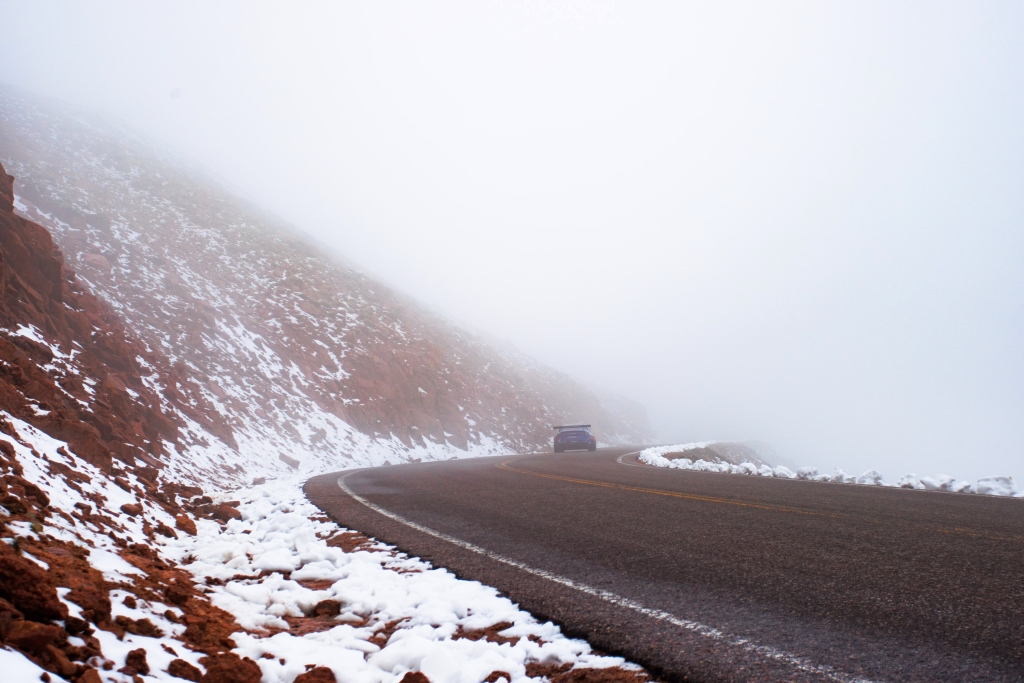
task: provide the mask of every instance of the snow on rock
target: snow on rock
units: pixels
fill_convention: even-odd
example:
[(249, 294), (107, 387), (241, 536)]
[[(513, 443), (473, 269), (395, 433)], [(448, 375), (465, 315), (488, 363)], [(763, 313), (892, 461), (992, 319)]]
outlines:
[[(585, 642), (566, 638), (550, 623), (542, 624), (488, 586), (457, 579), (454, 575), (330, 523), (301, 493), (299, 478), (234, 491), (242, 518), (222, 525), (212, 521), (200, 520), (197, 535), (166, 542), (165, 553), (183, 563), (199, 582), (207, 583), (210, 602), (233, 615), (248, 632), (235, 634), (236, 653), (258, 662), (265, 683), (289, 683), (310, 665), (328, 667), (341, 682), (391, 683), (411, 671), (422, 671), (432, 683), (479, 683), (495, 671), (508, 673), (512, 682), (529, 679), (527, 668), (531, 663), (640, 671), (619, 658), (594, 655)], [(492, 637), (472, 637), (493, 630)]]
[(695, 461), (684, 457), (669, 458), (665, 455), (676, 455), (696, 451), (707, 452), (715, 442), (696, 442), (692, 443), (647, 448), (640, 451), (638, 457), (640, 461), (652, 466), (697, 471), (784, 478), (820, 482), (904, 488), (916, 490), (939, 491), (1010, 497), (1024, 497), (1024, 491), (1019, 491), (1011, 476), (981, 478), (974, 487), (967, 481), (959, 481), (949, 475), (941, 474), (931, 477), (919, 477), (913, 473), (906, 474), (895, 484), (886, 483), (881, 473), (871, 469), (858, 477), (846, 474), (838, 468), (833, 475), (821, 474), (816, 467), (800, 467), (795, 473), (783, 466), (771, 467), (766, 464), (757, 465), (749, 462), (734, 464), (720, 458), (712, 461), (699, 460)]
[(976, 488), (976, 492), (983, 495), (1008, 496), (1013, 496), (1018, 495), (1018, 490), (1011, 476), (998, 476), (980, 479), (977, 484)]
[[(18, 474), (2, 477), (7, 492), (0, 517), (0, 535), (8, 547), (48, 568), (38, 581), (35, 600), (53, 594), (65, 615), (57, 628), (46, 623), (45, 615), (28, 612), (33, 602), (9, 586), (0, 589), (10, 603), (0, 602), (0, 620), (6, 611), (12, 631), (30, 633), (52, 628), (52, 642), (60, 647), (28, 652), (2, 651), (5, 681), (40, 681), (40, 666), (49, 671), (50, 680), (98, 680), (114, 683), (130, 682), (132, 673), (117, 670), (128, 666), (129, 653), (142, 650), (155, 680), (175, 681), (164, 670), (176, 657), (197, 664), (201, 655), (174, 642), (178, 655), (172, 656), (164, 647), (187, 628), (171, 619), (172, 607), (156, 599), (154, 577), (145, 570), (153, 562), (171, 571), (157, 556), (163, 536), (154, 534), (153, 527), (176, 524), (168, 511), (143, 499), (146, 484), (132, 473), (120, 471), (113, 477), (69, 453), (67, 444), (6, 413), (0, 412), (3, 450), (14, 456), (5, 461)], [(14, 502), (20, 492), (14, 481), (31, 482), (39, 492)], [(144, 512), (130, 515), (121, 508), (137, 504)], [(93, 671), (99, 678), (81, 679), (86, 671)], [(7, 555), (7, 562), (15, 562), (17, 555)], [(8, 646), (19, 642), (8, 636)]]
[(902, 488), (924, 490), (925, 486), (920, 481), (916, 474), (908, 473), (903, 476), (897, 483), (896, 486)]
[[(0, 573), (17, 566), (31, 581), (20, 589), (7, 576), (0, 587), (0, 627), (6, 635), (7, 649), (0, 648), (3, 681), (35, 683), (45, 671), (52, 682), (130, 683), (136, 679), (174, 682), (208, 673), (204, 681), (218, 683), (221, 670), (249, 671), (251, 676), (231, 680), (249, 683), (292, 683), (310, 668), (325, 667), (341, 683), (399, 683), (408, 672), (422, 672), (431, 683), (477, 683), (504, 678), (510, 683), (565, 676), (585, 683), (589, 671), (600, 670), (601, 681), (643, 682), (649, 679), (641, 669), (618, 658), (595, 655), (584, 641), (566, 638), (553, 623), (541, 623), (489, 587), (467, 580), (330, 522), (301, 492), (302, 475), (211, 495), (167, 481), (147, 482), (126, 468), (107, 473), (73, 455), (67, 444), (0, 410), (0, 467), (18, 473), (1, 476)], [(41, 638), (55, 645), (45, 651), (22, 645)]]
[(652, 458), (657, 457), (663, 457), (667, 454), (678, 453), (684, 453), (688, 451), (705, 448), (714, 442), (709, 441), (704, 442), (698, 442), (667, 446), (662, 446), (647, 448), (642, 451), (642, 457)]
[(882, 474), (875, 470), (869, 470), (857, 478), (856, 483), (860, 485), (885, 486), (886, 484), (882, 475)]

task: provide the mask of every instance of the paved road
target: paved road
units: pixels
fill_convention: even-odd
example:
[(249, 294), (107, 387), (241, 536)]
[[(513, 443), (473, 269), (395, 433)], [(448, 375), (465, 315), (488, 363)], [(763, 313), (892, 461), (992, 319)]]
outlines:
[(587, 638), (596, 648), (628, 657), (670, 681), (1024, 681), (1024, 500), (827, 484), (659, 469), (640, 465), (622, 448), (590, 453), (502, 457), (385, 467), (321, 476), (307, 483), (309, 498), (338, 521), (499, 590), (541, 618), (556, 620), (568, 634)]

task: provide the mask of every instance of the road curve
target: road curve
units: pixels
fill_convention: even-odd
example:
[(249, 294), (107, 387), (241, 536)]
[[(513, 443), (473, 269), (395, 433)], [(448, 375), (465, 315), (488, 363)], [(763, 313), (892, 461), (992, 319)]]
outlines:
[(625, 656), (670, 681), (1024, 681), (1024, 501), (966, 495), (819, 483), (662, 469), (639, 465), (626, 449), (603, 449), (596, 453), (542, 454), (401, 465), (319, 476), (306, 483), (307, 496), (337, 522), (371, 535), (468, 578), (491, 584), (540, 618), (557, 621), (569, 635), (584, 637), (600, 650)]

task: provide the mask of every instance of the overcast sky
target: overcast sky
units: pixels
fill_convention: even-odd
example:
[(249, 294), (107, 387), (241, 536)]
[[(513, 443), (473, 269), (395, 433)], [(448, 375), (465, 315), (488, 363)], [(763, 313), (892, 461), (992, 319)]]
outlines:
[(662, 440), (761, 439), (798, 463), (853, 471), (877, 468), (887, 475), (947, 473), (966, 478), (1008, 473), (1024, 480), (1024, 3), (867, 2), (845, 3), (514, 2), (416, 3), (0, 3), (0, 80), (110, 113), (151, 133), (399, 289), (580, 379), (645, 403)]

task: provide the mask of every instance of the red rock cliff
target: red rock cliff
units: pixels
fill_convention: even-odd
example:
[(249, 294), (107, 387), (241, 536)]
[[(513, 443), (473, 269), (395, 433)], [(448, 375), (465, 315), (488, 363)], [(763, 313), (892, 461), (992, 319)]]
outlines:
[(149, 357), (149, 368), (161, 362), (141, 344), (128, 338), (116, 315), (96, 298), (80, 288), (74, 273), (63, 265), (63, 260), (46, 229), (13, 213), (13, 180), (0, 165), (0, 388), (0, 408), (59, 440), (67, 441), (76, 455), (109, 472), (113, 457), (132, 465), (137, 459), (158, 466), (163, 440), (175, 441), (177, 425), (162, 412), (159, 398), (144, 380), (144, 373), (156, 373), (139, 362)]

